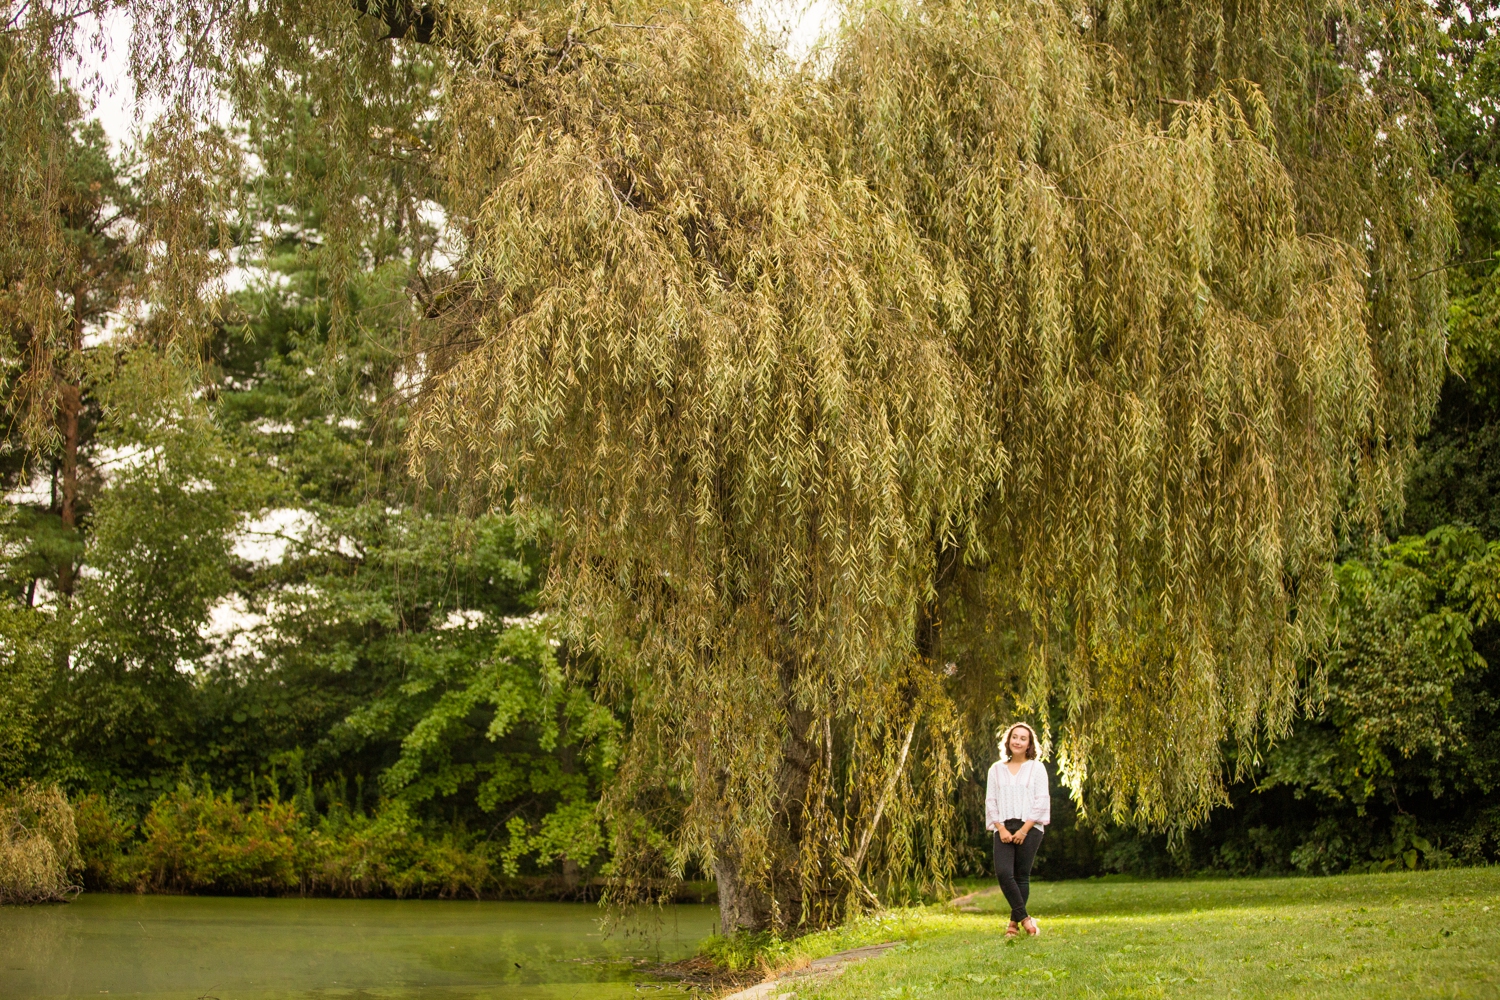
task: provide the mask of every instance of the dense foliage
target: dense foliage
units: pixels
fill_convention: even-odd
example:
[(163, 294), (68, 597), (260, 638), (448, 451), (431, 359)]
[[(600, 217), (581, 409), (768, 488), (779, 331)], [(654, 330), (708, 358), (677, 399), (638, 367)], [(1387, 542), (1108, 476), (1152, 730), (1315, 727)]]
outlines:
[[(550, 624), (537, 613), (538, 570), (548, 526), (493, 514), (459, 517), (444, 499), (414, 488), (401, 461), (400, 337), (412, 264), (374, 234), (338, 299), (359, 318), (358, 338), (339, 337), (329, 294), (326, 203), (305, 172), (321, 160), (305, 139), (314, 110), (292, 90), (260, 95), (273, 108), (238, 136), (263, 169), (244, 179), (247, 221), (237, 252), (257, 265), (246, 285), (221, 304), (204, 342), (196, 380), (148, 338), (92, 331), (82, 357), (77, 493), (60, 488), (67, 439), (31, 438), (17, 419), (6, 442), (5, 644), (0, 691), (0, 786), (37, 775), (98, 796), (97, 848), (84, 851), (95, 884), (254, 891), (423, 892), (434, 877), (415, 861), (336, 859), (320, 846), (317, 865), (223, 878), (157, 855), (192, 846), (168, 817), (183, 784), (220, 790), (190, 800), (211, 840), (277, 812), (286, 837), (315, 835), (345, 851), (366, 840), (416, 858), (427, 838), (479, 851), (465, 891), (494, 890), (488, 868), (506, 876), (558, 870), (567, 889), (607, 860), (594, 805), (614, 766), (620, 725), (581, 688), (563, 677)], [(130, 183), (129, 163), (113, 161), (99, 129), (75, 116), (60, 122), (54, 142), (96, 160), (121, 188)], [(284, 807), (265, 804), (278, 787), (287, 797)], [(393, 201), (411, 194), (393, 183)]]
[(1335, 573), (1340, 589), (1333, 649), (1308, 663), (1300, 677), (1306, 709), (1290, 736), (1247, 764), (1226, 805), (1180, 842), (1123, 828), (1064, 822), (1043, 861), (1054, 876), (1123, 872), (1154, 874), (1211, 871), (1234, 873), (1323, 872), (1493, 861), (1500, 853), (1500, 675), (1500, 629), (1495, 620), (1497, 544), (1500, 539), (1500, 327), (1495, 309), (1500, 275), (1500, 97), (1494, 4), (1439, 4), (1445, 27), (1425, 59), (1408, 70), (1433, 109), (1438, 141), (1433, 167), (1453, 199), (1457, 238), (1449, 268), (1449, 370), (1432, 423), (1412, 463), (1406, 508), (1384, 526), (1394, 541), (1352, 539)]
[(996, 727), (1021, 711), (1038, 719), (1075, 804), (1062, 803), (1042, 864), (1052, 874), (1187, 869), (1327, 871), (1493, 857), (1494, 798), (1495, 423), (1493, 90), (1488, 11), (1359, 4), (925, 2), (854, 7), (811, 64), (794, 65), (723, 4), (269, 3), (128, 0), (134, 75), (167, 109), (134, 148), (113, 152), (59, 72), (85, 31), (62, 0), (9, 3), (0, 52), (0, 249), (7, 497), (0, 562), (0, 783), (56, 779), (75, 797), (82, 862), (90, 884), (200, 891), (458, 894), (549, 872), (565, 887), (606, 871), (619, 898), (638, 898), (697, 872), (717, 877), (726, 928), (814, 926), (973, 867), (980, 839), (962, 835)]
[(304, 811), (306, 795), (283, 800), (272, 787), (263, 799), (246, 801), (229, 792), (215, 793), (211, 788), (181, 785), (154, 803), (137, 828), (99, 795), (84, 797), (74, 808), (85, 885), (91, 889), (160, 891), (258, 895), (296, 893), (342, 896), (478, 896), (498, 892), (523, 893), (541, 888), (518, 881), (505, 882), (497, 856), (499, 846), (452, 827), (430, 838), (419, 818), (400, 801), (391, 801), (372, 814), (335, 801), (321, 813)]
[(1327, 873), (1488, 863), (1500, 856), (1500, 672), (1490, 668), (1500, 655), (1500, 542), (1486, 542), (1476, 529), (1444, 526), (1424, 537), (1407, 536), (1340, 565), (1336, 641), (1324, 658), (1309, 664), (1304, 676), (1309, 706), (1291, 734), (1248, 768), (1249, 778), (1231, 787), (1229, 803), (1211, 814), (1207, 823), (1176, 841), (1138, 830), (1083, 824), (1064, 808), (1041, 856), (1041, 868), (1050, 878), (1122, 872), (1147, 876), (1207, 872), (1231, 874)]

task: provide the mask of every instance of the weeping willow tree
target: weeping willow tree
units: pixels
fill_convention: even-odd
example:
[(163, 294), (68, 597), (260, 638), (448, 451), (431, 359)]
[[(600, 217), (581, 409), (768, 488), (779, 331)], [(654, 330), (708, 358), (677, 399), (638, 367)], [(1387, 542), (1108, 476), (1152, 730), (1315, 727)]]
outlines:
[[(497, 29), (494, 63), (453, 77), (446, 158), (455, 214), (468, 221), (466, 310), (450, 340), (433, 340), (413, 444), (489, 497), (556, 510), (563, 531), (549, 591), (577, 642), (601, 652), (606, 682), (632, 698), (633, 750), (612, 800), (623, 859), (679, 870), (693, 858), (713, 863), (727, 927), (823, 921), (904, 879), (940, 877), (948, 862), (949, 791), (968, 760), (958, 694), (994, 685), (994, 657), (946, 657), (945, 623), (1025, 634), (1020, 703), (1059, 711), (1058, 756), (1070, 783), (1118, 818), (1165, 826), (1195, 822), (1222, 796), (1221, 741), (1278, 732), (1292, 715), (1297, 660), (1318, 646), (1336, 537), (1396, 500), (1401, 470), (1441, 373), (1445, 207), (1428, 174), (1424, 112), (1395, 76), (1374, 74), (1378, 44), (1420, 44), (1419, 23), (1402, 34), (1361, 8), (926, 2), (853, 9), (817, 72), (794, 72), (762, 56), (731, 10), (710, 4), (665, 14), (579, 7)], [(666, 841), (649, 836), (676, 796), (682, 817)]]
[[(1335, 542), (1398, 502), (1401, 473), (1442, 371), (1447, 208), (1428, 171), (1427, 113), (1400, 69), (1426, 41), (1422, 17), (1382, 6), (1323, 2), (1086, 4), (1040, 0), (916, 0), (855, 6), (809, 65), (794, 65), (716, 0), (540, 4), (326, 1), (224, 8), (209, 33), (240, 94), (256, 74), (302, 73), (346, 157), (332, 177), (350, 193), (339, 239), (357, 242), (365, 182), (398, 160), (423, 170), (448, 229), (445, 271), (414, 278), (410, 445), (417, 470), (478, 505), (549, 511), (557, 530), (547, 596), (588, 679), (627, 713), (630, 736), (618, 783), (606, 796), (623, 898), (698, 866), (717, 875), (725, 930), (822, 924), (951, 870), (954, 785), (970, 764), (980, 705), (1002, 694), (1045, 720), (1069, 785), (1104, 814), (1164, 828), (1194, 823), (1222, 796), (1221, 744), (1280, 733), (1294, 711), (1297, 662), (1320, 646)], [(380, 117), (392, 82), (430, 88), (432, 108), (406, 124)]]

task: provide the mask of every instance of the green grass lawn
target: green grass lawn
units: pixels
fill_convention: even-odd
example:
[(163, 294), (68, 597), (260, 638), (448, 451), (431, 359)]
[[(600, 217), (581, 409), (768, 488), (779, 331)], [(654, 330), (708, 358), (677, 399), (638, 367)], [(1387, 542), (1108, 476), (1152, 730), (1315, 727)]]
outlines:
[(891, 1000), (898, 998), (1103, 998), (1212, 997), (1263, 998), (1500, 997), (1500, 867), (1328, 878), (1039, 883), (1033, 887), (1031, 910), (1043, 928), (1039, 939), (1003, 940), (1009, 910), (998, 892), (973, 900), (982, 913), (962, 914), (937, 908), (899, 913), (800, 940), (791, 951), (809, 956), (877, 940), (904, 939), (900, 949), (849, 968), (839, 979), (795, 985), (798, 1000)]

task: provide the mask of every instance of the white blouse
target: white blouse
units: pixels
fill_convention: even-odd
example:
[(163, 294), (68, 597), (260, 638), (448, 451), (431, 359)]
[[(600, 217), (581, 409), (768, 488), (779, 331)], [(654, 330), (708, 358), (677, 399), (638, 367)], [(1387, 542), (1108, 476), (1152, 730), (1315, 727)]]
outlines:
[(1010, 819), (1033, 822), (1036, 829), (1043, 829), (1050, 820), (1050, 799), (1045, 768), (1037, 760), (1026, 760), (1016, 774), (1012, 775), (1004, 761), (996, 761), (988, 771), (985, 814), (986, 829)]

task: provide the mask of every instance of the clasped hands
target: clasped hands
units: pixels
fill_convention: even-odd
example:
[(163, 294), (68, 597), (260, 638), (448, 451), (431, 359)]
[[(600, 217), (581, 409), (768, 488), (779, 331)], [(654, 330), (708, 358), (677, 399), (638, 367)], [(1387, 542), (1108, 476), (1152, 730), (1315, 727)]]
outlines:
[(1019, 831), (1013, 834), (1001, 824), (997, 824), (990, 827), (998, 834), (999, 838), (1002, 843), (1022, 843), (1024, 840)]

